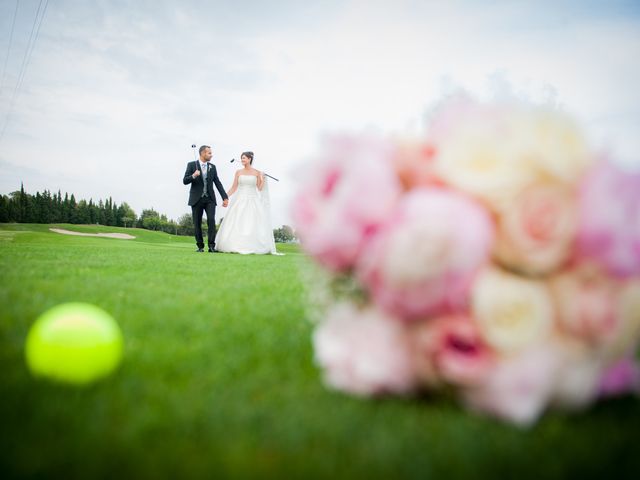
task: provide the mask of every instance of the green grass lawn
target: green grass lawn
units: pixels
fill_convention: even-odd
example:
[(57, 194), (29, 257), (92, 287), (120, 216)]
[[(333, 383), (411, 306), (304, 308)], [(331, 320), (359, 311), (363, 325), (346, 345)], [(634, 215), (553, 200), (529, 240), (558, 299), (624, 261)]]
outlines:
[[(549, 414), (533, 429), (523, 430), (464, 412), (447, 399), (402, 399), (360, 400), (324, 389), (313, 361), (310, 339), (312, 327), (304, 318), (304, 291), (297, 274), (302, 258), (294, 246), (277, 246), (285, 257), (196, 254), (193, 239), (135, 229), (66, 225), (61, 228), (90, 232), (120, 231), (137, 235), (135, 240), (65, 236), (48, 231), (49, 225), (0, 225), (0, 477), (121, 478), (265, 477), (450, 478), (504, 478), (525, 476), (539, 478), (619, 478), (640, 476), (640, 400), (629, 398), (607, 401), (580, 415)], [(23, 348), (27, 331), (39, 314), (58, 303), (84, 300), (108, 310), (119, 322), (125, 338), (125, 361), (114, 375), (88, 388), (71, 388), (32, 378), (25, 367)]]

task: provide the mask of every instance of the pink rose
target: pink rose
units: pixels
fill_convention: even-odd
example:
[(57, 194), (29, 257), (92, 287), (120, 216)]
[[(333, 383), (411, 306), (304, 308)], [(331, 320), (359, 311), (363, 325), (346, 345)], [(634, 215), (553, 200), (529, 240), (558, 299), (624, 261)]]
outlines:
[(421, 380), (430, 386), (437, 386), (441, 381), (457, 385), (473, 385), (482, 382), (493, 366), (494, 354), (483, 341), (476, 326), (471, 318), (465, 315), (456, 315), (437, 318), (416, 324), (412, 332), (413, 347), (417, 373)]
[(614, 333), (618, 325), (617, 303), (618, 299), (618, 283), (603, 275), (599, 269), (592, 266), (583, 265), (556, 275), (550, 279), (549, 286), (555, 305), (559, 326), (566, 333), (586, 341), (593, 345), (598, 345)]
[(498, 214), (495, 254), (500, 263), (520, 271), (536, 274), (548, 273), (560, 267), (567, 260), (576, 234), (577, 212), (574, 198), (570, 190), (555, 184), (536, 184), (525, 189), (513, 198), (513, 202), (502, 207)]
[(329, 312), (325, 321), (319, 324), (313, 336), (316, 361), (323, 369), (325, 381), (332, 388), (359, 395), (373, 395), (387, 393), (406, 393), (411, 391), (415, 384), (415, 376), (411, 356), (409, 339), (406, 329), (403, 324), (372, 308), (361, 310), (350, 304), (343, 303), (336, 306)]
[(596, 260), (613, 274), (622, 277), (640, 275), (640, 172), (633, 173), (624, 171), (608, 162), (601, 162), (586, 177), (581, 187), (578, 244), (578, 251), (581, 256)]
[(487, 212), (467, 197), (447, 190), (418, 188), (406, 194), (399, 203), (394, 215), (380, 230), (378, 234), (366, 247), (356, 267), (357, 276), (369, 290), (377, 304), (392, 313), (407, 319), (415, 319), (464, 309), (467, 303), (469, 286), (476, 271), (486, 263), (493, 238), (493, 226)]
[(514, 355), (502, 357), (491, 371), (482, 385), (462, 390), (463, 399), (468, 407), (476, 411), (487, 413), (522, 426), (528, 426), (534, 423), (545, 409), (551, 397), (555, 383), (555, 378), (554, 374), (557, 367), (557, 359), (552, 350), (541, 345)]
[(381, 140), (363, 137), (359, 138), (341, 137), (328, 140), (322, 162), (307, 170), (301, 180), (300, 189), (294, 201), (292, 214), (304, 250), (330, 269), (340, 271), (348, 270), (354, 265), (363, 247), (382, 222), (386, 220), (395, 205), (401, 189), (391, 163), (394, 152), (392, 145)]
[(629, 358), (623, 358), (608, 368), (604, 373), (600, 381), (599, 390), (600, 388), (600, 395), (605, 397), (621, 395), (629, 392), (640, 393), (640, 367), (635, 359)]

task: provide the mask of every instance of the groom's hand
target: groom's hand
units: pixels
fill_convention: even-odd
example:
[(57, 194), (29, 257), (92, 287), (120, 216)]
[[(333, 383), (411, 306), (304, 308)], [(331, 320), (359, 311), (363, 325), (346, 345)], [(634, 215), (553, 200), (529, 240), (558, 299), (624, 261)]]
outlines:
[(199, 175), (200, 177), (200, 171), (198, 170), (196, 170), (193, 174), (192, 176), (194, 179), (198, 177)]
[(223, 206), (225, 209), (228, 205), (229, 201), (228, 199), (224, 199), (223, 202)]

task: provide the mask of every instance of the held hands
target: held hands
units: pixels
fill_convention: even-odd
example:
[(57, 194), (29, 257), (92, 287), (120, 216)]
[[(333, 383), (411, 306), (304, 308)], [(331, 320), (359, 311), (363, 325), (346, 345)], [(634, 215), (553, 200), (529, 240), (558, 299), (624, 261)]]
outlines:
[(222, 206), (225, 208), (228, 206), (229, 202), (229, 200), (228, 199), (224, 199), (223, 202)]

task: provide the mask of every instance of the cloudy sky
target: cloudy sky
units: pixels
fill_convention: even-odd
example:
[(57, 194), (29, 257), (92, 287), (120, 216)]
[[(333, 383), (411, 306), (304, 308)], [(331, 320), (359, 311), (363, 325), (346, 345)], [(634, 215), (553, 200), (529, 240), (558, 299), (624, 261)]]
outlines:
[[(254, 150), (256, 167), (282, 179), (271, 187), (274, 226), (290, 222), (288, 201), (295, 188), (293, 177), (317, 151), (322, 133), (371, 130), (386, 134), (420, 133), (428, 109), (444, 95), (462, 88), (482, 99), (510, 95), (556, 104), (578, 116), (598, 148), (607, 149), (628, 166), (640, 164), (640, 1), (470, 1), (366, 0), (309, 2), (293, 1), (144, 1), (20, 0), (11, 37), (16, 0), (0, 0), (0, 64), (3, 68), (0, 105), (0, 193), (10, 193), (23, 182), (28, 192), (45, 189), (73, 192), (80, 198), (106, 198), (127, 202), (139, 213), (150, 206), (174, 219), (187, 211), (187, 189), (180, 183), (186, 163), (194, 157), (190, 144), (211, 144), (222, 181), (228, 189), (237, 165), (228, 162), (245, 150)], [(31, 31), (38, 31), (38, 18), (43, 18), (31, 56), (26, 52)], [(24, 77), (18, 89), (16, 83), (25, 63)]]

